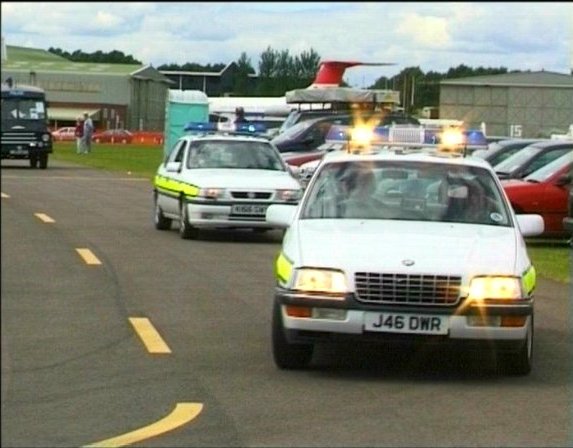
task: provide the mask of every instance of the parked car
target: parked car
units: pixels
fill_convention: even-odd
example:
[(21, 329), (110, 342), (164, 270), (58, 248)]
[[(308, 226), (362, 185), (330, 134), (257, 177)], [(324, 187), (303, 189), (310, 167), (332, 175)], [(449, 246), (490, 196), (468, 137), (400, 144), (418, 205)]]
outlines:
[(573, 140), (566, 141), (548, 140), (544, 140), (525, 147), (502, 162), (494, 166), (494, 170), (500, 179), (519, 179), (525, 177), (568, 152), (573, 150)]
[(95, 132), (92, 137), (93, 142), (98, 143), (131, 143), (133, 140), (133, 135), (130, 131), (123, 129), (112, 129), (104, 131)]
[(76, 139), (75, 134), (75, 127), (62, 127), (60, 128), (55, 130), (51, 132), (53, 140), (58, 141), (73, 141)]
[(503, 161), (523, 148), (543, 140), (540, 139), (507, 139), (489, 143), (488, 149), (478, 150), (472, 153), (472, 155), (482, 158), (490, 163), (490, 165), (495, 166), (499, 164)]
[(569, 191), (568, 200), (568, 209), (567, 216), (563, 220), (563, 225), (565, 229), (569, 234), (572, 238), (570, 238), (570, 244), (573, 246), (573, 188), (570, 187)]
[(418, 119), (400, 114), (389, 114), (385, 115), (375, 112), (366, 112), (360, 115), (350, 114), (335, 114), (324, 117), (314, 118), (300, 122), (292, 126), (282, 133), (272, 139), (272, 143), (278, 148), (282, 155), (284, 160), (290, 165), (299, 166), (307, 162), (321, 158), (325, 152), (324, 148), (318, 148), (324, 144), (329, 131), (332, 125), (355, 125), (359, 120), (368, 121), (373, 119), (377, 120), (376, 126), (385, 126), (393, 124), (405, 125), (420, 126)]
[(558, 237), (567, 236), (569, 233), (564, 226), (564, 220), (567, 214), (568, 206), (568, 200), (571, 190), (573, 159), (573, 150), (558, 158), (520, 180), (516, 179), (502, 180), (503, 187), (514, 209), (517, 214), (538, 214), (542, 216), (545, 223), (544, 236), (553, 236)]

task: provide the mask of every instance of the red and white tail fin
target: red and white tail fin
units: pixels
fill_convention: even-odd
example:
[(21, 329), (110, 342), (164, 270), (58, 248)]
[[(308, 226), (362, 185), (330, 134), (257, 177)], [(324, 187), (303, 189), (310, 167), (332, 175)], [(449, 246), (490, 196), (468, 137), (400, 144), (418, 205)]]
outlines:
[(341, 84), (346, 68), (357, 66), (381, 66), (396, 65), (393, 63), (367, 63), (356, 61), (321, 61), (316, 76), (312, 84), (308, 87), (309, 89), (320, 88), (328, 88), (337, 87)]

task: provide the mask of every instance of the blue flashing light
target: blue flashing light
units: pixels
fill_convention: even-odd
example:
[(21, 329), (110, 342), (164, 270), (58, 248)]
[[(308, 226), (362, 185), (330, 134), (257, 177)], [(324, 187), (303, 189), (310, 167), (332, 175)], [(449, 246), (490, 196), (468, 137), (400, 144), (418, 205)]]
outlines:
[(239, 123), (235, 125), (235, 132), (240, 133), (246, 133), (250, 134), (263, 133), (267, 131), (266, 127), (263, 123), (257, 122), (249, 122), (245, 123)]
[(481, 130), (469, 130), (464, 132), (466, 137), (466, 141), (467, 145), (476, 146), (487, 146), (488, 144), (487, 140), (484, 134)]
[(325, 138), (326, 141), (331, 142), (343, 142), (348, 140), (348, 133), (349, 125), (332, 125), (329, 130)]
[(189, 122), (184, 128), (185, 131), (204, 132), (210, 132), (217, 131), (217, 123), (203, 122)]

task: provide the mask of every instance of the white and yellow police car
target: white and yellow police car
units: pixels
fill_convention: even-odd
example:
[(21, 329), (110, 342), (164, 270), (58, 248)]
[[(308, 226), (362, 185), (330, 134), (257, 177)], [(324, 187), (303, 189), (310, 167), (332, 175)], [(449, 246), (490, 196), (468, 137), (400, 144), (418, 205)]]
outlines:
[(345, 339), (385, 343), (415, 341), (431, 343), (459, 343), (496, 350), (503, 371), (525, 375), (531, 370), (533, 350), (535, 270), (528, 256), (523, 237), (541, 234), (544, 220), (538, 215), (515, 215), (499, 181), (491, 167), (481, 159), (426, 148), (414, 149), (376, 148), (357, 145), (365, 151), (358, 154), (340, 150), (326, 155), (317, 168), (298, 206), (273, 205), (267, 209), (267, 221), (286, 229), (281, 250), (276, 260), (276, 286), (272, 322), (272, 343), (274, 359), (279, 368), (293, 369), (305, 367), (311, 360), (315, 343), (333, 342)]
[(296, 204), (300, 199), (302, 190), (296, 176), (281, 158), (279, 152), (267, 139), (247, 134), (257, 130), (245, 123), (242, 130), (218, 132), (215, 125), (192, 123), (186, 128), (190, 133), (180, 138), (158, 169), (154, 178), (154, 223), (158, 230), (170, 230), (173, 219), (179, 221), (179, 234), (183, 239), (196, 238), (201, 228), (243, 228), (262, 231), (277, 228), (265, 220), (266, 208), (272, 204)]

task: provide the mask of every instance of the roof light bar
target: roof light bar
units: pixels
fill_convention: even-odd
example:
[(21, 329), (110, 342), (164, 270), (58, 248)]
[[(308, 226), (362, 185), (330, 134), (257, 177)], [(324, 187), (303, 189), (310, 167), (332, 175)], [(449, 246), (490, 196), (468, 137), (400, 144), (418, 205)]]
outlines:
[(199, 133), (208, 133), (231, 134), (251, 135), (265, 133), (267, 130), (266, 126), (262, 123), (255, 122), (251, 123), (252, 122), (234, 124), (203, 122), (190, 122), (184, 127), (184, 131)]

